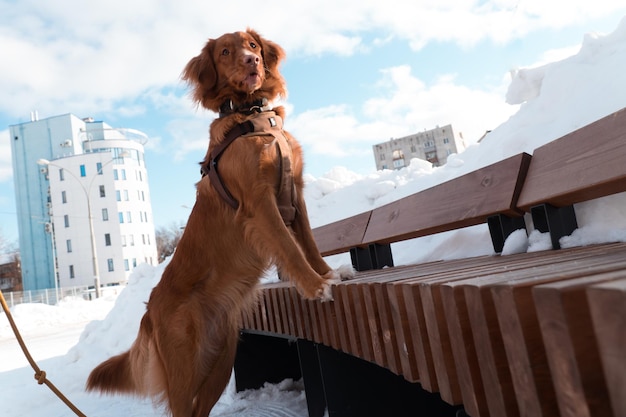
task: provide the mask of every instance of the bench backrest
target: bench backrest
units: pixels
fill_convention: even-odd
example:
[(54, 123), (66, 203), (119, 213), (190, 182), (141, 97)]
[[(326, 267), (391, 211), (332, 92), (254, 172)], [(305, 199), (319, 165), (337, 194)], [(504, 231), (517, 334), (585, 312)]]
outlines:
[(532, 159), (518, 203), (521, 209), (528, 212), (532, 206), (544, 203), (548, 203), (556, 207), (561, 207), (621, 192), (626, 191), (626, 108), (614, 113), (536, 149), (533, 153)]
[(390, 243), (470, 226), (486, 222), (487, 218), (498, 213), (513, 216), (521, 216), (516, 207), (516, 202), (524, 180), (530, 159), (530, 155), (522, 153), (412, 195), (373, 210), (362, 244), (377, 243)]
[[(365, 248), (373, 244), (386, 244), (479, 224), (498, 216), (515, 220), (508, 229), (519, 228), (523, 223), (522, 214), (539, 205), (548, 205), (566, 209), (557, 214), (562, 218), (552, 221), (553, 212), (544, 215), (550, 219), (543, 220), (533, 217), (536, 228), (543, 232), (548, 231), (553, 235), (553, 246), (558, 249), (558, 239), (577, 228), (575, 219), (563, 220), (565, 216), (574, 216), (572, 204), (620, 192), (626, 191), (626, 112), (625, 108), (536, 149), (532, 156), (522, 153), (375, 209), (314, 229), (314, 237), (323, 256), (346, 252), (353, 248)], [(495, 248), (503, 243), (496, 244), (496, 233), (491, 232)], [(510, 230), (506, 230), (499, 240), (505, 239)], [(544, 230), (539, 223), (547, 223)], [(498, 218), (493, 224), (503, 222)]]

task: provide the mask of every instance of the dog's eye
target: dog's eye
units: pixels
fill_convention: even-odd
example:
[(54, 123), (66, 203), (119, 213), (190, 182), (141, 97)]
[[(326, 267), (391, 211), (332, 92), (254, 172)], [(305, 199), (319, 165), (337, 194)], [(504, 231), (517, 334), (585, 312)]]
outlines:
[(226, 48), (225, 47), (222, 51), (221, 55), (224, 56), (226, 56), (230, 54), (230, 51)]
[(255, 49), (257, 46), (254, 42), (250, 42), (249, 44), (251, 48)]

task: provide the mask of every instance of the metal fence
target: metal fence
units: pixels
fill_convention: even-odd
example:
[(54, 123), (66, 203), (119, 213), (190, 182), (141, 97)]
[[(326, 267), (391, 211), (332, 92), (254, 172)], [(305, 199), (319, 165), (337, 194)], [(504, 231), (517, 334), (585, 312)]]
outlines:
[[(96, 298), (95, 293), (95, 289), (85, 286), (81, 287), (70, 287), (54, 289), (32, 290), (13, 292), (3, 292), (4, 297), (10, 308), (16, 305), (26, 303), (40, 303), (54, 305), (60, 300), (66, 297), (81, 297), (87, 300), (91, 300)], [(123, 286), (116, 286), (112, 287), (101, 287), (101, 294), (105, 295), (109, 293), (116, 294), (120, 292)]]

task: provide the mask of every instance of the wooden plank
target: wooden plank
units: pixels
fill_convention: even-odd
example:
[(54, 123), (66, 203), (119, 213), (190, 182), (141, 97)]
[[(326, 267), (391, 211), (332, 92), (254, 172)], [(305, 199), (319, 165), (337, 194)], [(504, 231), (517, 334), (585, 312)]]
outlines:
[(360, 345), (362, 348), (362, 358), (370, 362), (375, 362), (374, 351), (374, 344), (372, 338), (367, 312), (360, 285), (353, 285), (348, 288), (352, 302), (352, 305), (354, 309), (354, 316), (356, 319), (357, 329), (357, 333), (360, 339)]
[(428, 332), (430, 343), (440, 394), (443, 400), (453, 405), (462, 403), (462, 397), (460, 385), (454, 361), (450, 339), (441, 299), (441, 296), (438, 288), (434, 289), (432, 284), (426, 281), (420, 283), (419, 287), (422, 306), (424, 312), (426, 327)]
[[(442, 286), (442, 291), (446, 286), (459, 287), (463, 289), (471, 331), (477, 359), (480, 365), (478, 369), (484, 390), (490, 416), (518, 416), (519, 412), (503, 341), (490, 291), (490, 287), (496, 283), (505, 282), (511, 279), (511, 273), (529, 268), (535, 269), (550, 264), (571, 261), (581, 262), (586, 258), (601, 256), (614, 250), (612, 245), (594, 247), (565, 249), (557, 253), (550, 251), (528, 254), (522, 254), (506, 257), (506, 269), (502, 271), (464, 280), (451, 282)], [(472, 360), (466, 363), (457, 361), (457, 368), (468, 368), (458, 372), (469, 372), (472, 378), (476, 378), (476, 369), (472, 366)], [(455, 340), (466, 339), (461, 335), (455, 335), (454, 329), (450, 328), (451, 338)], [(467, 345), (461, 346), (471, 348), (471, 343), (466, 341)]]
[(566, 417), (586, 417), (612, 415), (611, 405), (605, 380), (585, 289), (590, 285), (626, 277), (626, 271), (622, 270), (575, 279), (536, 286), (532, 290), (553, 381), (561, 416)]
[(519, 198), (518, 207), (527, 212), (532, 206), (543, 203), (549, 203), (557, 207), (564, 206), (620, 192), (626, 191), (626, 127), (626, 108), (614, 113), (536, 149), (533, 154), (527, 177)]
[(457, 282), (450, 282), (440, 286), (441, 298), (448, 327), (453, 355), (460, 385), (465, 412), (473, 417), (489, 416), (488, 407), (485, 392), (480, 374), (478, 359), (469, 321), (469, 316), (463, 290)]
[(358, 246), (362, 243), (363, 237), (370, 219), (371, 210), (354, 216), (313, 229), (313, 235), (317, 245), (318, 249), (323, 256), (327, 256), (335, 254), (349, 251), (350, 248)]
[(349, 352), (348, 329), (347, 320), (343, 300), (348, 297), (347, 293), (350, 282), (345, 282), (337, 286), (337, 290), (334, 301), (335, 315), (337, 322), (338, 337), (339, 337), (337, 349), (345, 352)]
[[(336, 301), (322, 302), (322, 306), (324, 310), (325, 319), (327, 322), (329, 338), (328, 345), (333, 348), (338, 350), (339, 346), (339, 340), (336, 313), (335, 315), (336, 308), (334, 305)], [(336, 293), (336, 288), (334, 293)]]
[(402, 375), (410, 382), (419, 382), (419, 372), (416, 357), (414, 353), (415, 351), (410, 334), (409, 319), (403, 293), (400, 286), (395, 282), (388, 283), (385, 287), (390, 306), (399, 354)]
[(360, 286), (363, 303), (365, 306), (367, 320), (372, 338), (372, 347), (374, 358), (374, 362), (381, 366), (386, 367), (387, 362), (386, 351), (384, 344), (384, 340), (382, 328), (378, 311), (379, 306), (372, 286), (364, 285)]
[(600, 284), (589, 287), (587, 291), (594, 327), (598, 343), (601, 359), (613, 410), (615, 416), (626, 416), (626, 293), (626, 279)]
[(432, 353), (430, 347), (430, 341), (427, 330), (419, 293), (419, 286), (402, 285), (401, 288), (404, 296), (411, 342), (414, 348), (414, 356), (417, 364), (421, 387), (430, 392), (437, 392), (439, 391)]
[(303, 315), (301, 306), (299, 301), (300, 297), (294, 285), (288, 288), (287, 295), (290, 301), (291, 307), (294, 317), (294, 337), (305, 339), (305, 327)]
[[(530, 159), (529, 154), (520, 154), (470, 173), (373, 210), (364, 238), (362, 243), (389, 243), (483, 223), (491, 215), (499, 213), (515, 216), (520, 214), (515, 207)], [(465, 197), (460, 199), (460, 195)]]
[(382, 335), (382, 339), (383, 345), (386, 355), (387, 362), (385, 367), (394, 373), (400, 375), (401, 371), (398, 348), (395, 342), (395, 330), (392, 322), (391, 311), (388, 298), (386, 296), (382, 283), (376, 282), (371, 284), (378, 308), (377, 314)]
[(558, 407), (543, 341), (531, 291), (533, 286), (556, 281), (575, 278), (592, 274), (598, 274), (626, 268), (626, 261), (623, 253), (618, 252), (586, 259), (584, 263), (574, 261), (552, 264), (537, 268), (530, 268), (511, 275), (511, 281), (492, 285), (491, 290), (506, 352), (521, 416), (550, 416), (558, 414)]
[(487, 285), (492, 284), (491, 280), (484, 282), (473, 280), (473, 282), (465, 282), (463, 286), (477, 358), (480, 364), (479, 369), (490, 415), (514, 417), (519, 416), (519, 411), (501, 333), (499, 327), (494, 304)]

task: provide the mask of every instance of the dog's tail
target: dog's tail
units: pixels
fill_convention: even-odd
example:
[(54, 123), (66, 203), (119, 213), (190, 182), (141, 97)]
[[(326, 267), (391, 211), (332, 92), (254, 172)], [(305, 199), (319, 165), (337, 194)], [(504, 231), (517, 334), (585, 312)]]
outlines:
[(130, 351), (129, 351), (113, 357), (98, 365), (89, 375), (86, 386), (87, 391), (100, 391), (104, 393), (112, 393), (116, 392), (123, 393), (132, 393), (136, 391), (135, 383), (132, 377), (130, 359)]
[(110, 358), (93, 369), (88, 378), (86, 385), (86, 391), (99, 391), (105, 393), (120, 393), (144, 395), (151, 395), (161, 390), (162, 375), (159, 361), (154, 360), (155, 353), (153, 348), (152, 333), (152, 327), (147, 313), (142, 319), (137, 338), (129, 351)]

